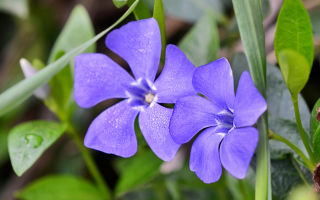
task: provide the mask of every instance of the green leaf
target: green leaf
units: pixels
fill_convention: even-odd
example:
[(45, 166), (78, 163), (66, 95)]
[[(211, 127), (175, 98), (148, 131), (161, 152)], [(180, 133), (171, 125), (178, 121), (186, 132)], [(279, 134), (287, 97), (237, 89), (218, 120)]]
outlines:
[(27, 200), (103, 200), (104, 198), (96, 187), (91, 183), (81, 178), (73, 176), (67, 175), (57, 175), (53, 176), (48, 176), (40, 179), (32, 183), (23, 190), (18, 192), (16, 196), (20, 199)]
[[(48, 63), (51, 63), (56, 60), (58, 53), (61, 55), (61, 51), (66, 52), (71, 50), (94, 37), (94, 30), (93, 25), (90, 19), (89, 15), (86, 10), (82, 5), (77, 5), (72, 11), (63, 29), (57, 39), (52, 49), (50, 54)], [(95, 45), (91, 45), (91, 46), (87, 48), (85, 52), (95, 52)]]
[[(266, 96), (266, 60), (265, 45), (263, 23), (263, 19), (260, 0), (232, 0), (243, 46), (248, 60), (251, 77), (255, 85), (262, 95)], [(267, 115), (265, 114), (260, 117), (257, 125), (259, 132), (259, 143), (257, 149), (257, 160), (256, 183), (255, 200), (262, 200), (271, 199), (271, 182), (269, 170), (269, 166), (270, 162), (268, 144), (268, 122)]]
[(120, 8), (127, 4), (127, 0), (112, 0), (114, 5), (118, 8)]
[(314, 156), (315, 155), (317, 161), (319, 161), (320, 159), (320, 127), (318, 127), (314, 134), (313, 141)]
[(308, 80), (311, 69), (308, 65), (308, 61), (306, 60), (304, 56), (292, 50), (287, 49), (280, 52), (278, 56), (278, 59), (282, 75), (287, 86), (292, 96), (294, 97), (298, 95), (304, 87)]
[[(133, 11), (134, 15), (136, 19), (137, 20), (146, 19), (152, 17), (152, 16), (148, 8), (144, 3), (142, 0), (140, 0), (137, 5)], [(134, 2), (134, 0), (128, 0), (128, 5), (131, 6)]]
[(19, 105), (32, 95), (34, 91), (42, 85), (46, 83), (55, 75), (60, 71), (78, 54), (82, 52), (88, 48), (107, 33), (111, 30), (121, 22), (132, 12), (139, 1), (136, 0), (124, 14), (112, 25), (91, 39), (77, 47), (73, 49), (56, 61), (50, 64), (42, 70), (40, 71), (32, 77), (21, 81), (12, 87), (8, 89), (0, 95), (0, 116), (6, 113), (15, 107)]
[(310, 16), (312, 25), (313, 33), (319, 37), (320, 37), (320, 19), (319, 21), (320, 17), (320, 9), (315, 9), (317, 10), (313, 10), (310, 12)]
[(159, 25), (160, 30), (161, 34), (162, 51), (161, 54), (161, 61), (163, 64), (165, 59), (166, 43), (166, 39), (165, 20), (165, 16), (163, 4), (162, 0), (155, 0), (154, 3), (153, 17), (156, 19)]
[(216, 59), (219, 49), (219, 38), (218, 31), (214, 15), (209, 11), (207, 11), (184, 37), (179, 44), (179, 46), (183, 52), (184, 52), (194, 65), (199, 66), (206, 64)]
[(8, 158), (8, 154), (7, 139), (7, 134), (2, 130), (0, 130), (0, 167)]
[[(285, 138), (295, 145), (306, 154), (307, 154), (306, 150), (302, 141), (299, 134), (296, 123), (293, 121), (274, 117), (270, 117), (268, 121), (270, 129), (279, 135)], [(281, 142), (275, 140), (271, 140), (269, 141), (270, 147), (270, 154), (272, 159), (282, 159), (288, 154), (295, 154), (295, 152), (289, 147), (285, 144)]]
[(318, 110), (320, 107), (320, 97), (315, 104), (312, 110), (310, 118), (310, 130), (311, 136), (315, 134), (316, 130), (320, 127), (320, 123), (317, 119), (316, 117), (318, 112)]
[(126, 162), (126, 166), (116, 186), (116, 196), (120, 196), (129, 191), (136, 188), (141, 185), (149, 181), (153, 178), (158, 174), (159, 174), (159, 168), (162, 161), (155, 156), (153, 152), (149, 151), (139, 155), (137, 155), (133, 158), (132, 158), (130, 162)]
[(317, 193), (309, 186), (303, 185), (295, 188), (291, 191), (289, 195), (288, 200), (299, 200), (303, 199), (314, 200), (318, 200), (318, 196)]
[(66, 126), (58, 123), (47, 121), (33, 121), (21, 124), (20, 124), (12, 129), (9, 134), (8, 139), (8, 143), (9, 153), (12, 165), (15, 172), (18, 176), (20, 176), (33, 165), (42, 154), (47, 149), (60, 137), (65, 130)]
[(308, 63), (308, 67), (312, 68), (313, 56), (313, 40), (312, 29), (310, 19), (308, 13), (303, 4), (301, 0), (285, 0), (278, 16), (274, 44), (276, 56), (279, 62), (280, 53), (284, 50), (290, 49), (299, 53), (306, 58)]

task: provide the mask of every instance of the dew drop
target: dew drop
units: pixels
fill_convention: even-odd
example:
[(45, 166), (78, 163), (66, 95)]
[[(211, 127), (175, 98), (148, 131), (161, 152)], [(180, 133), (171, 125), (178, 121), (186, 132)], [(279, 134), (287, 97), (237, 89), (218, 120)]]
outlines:
[(41, 144), (43, 140), (42, 137), (39, 136), (35, 134), (27, 134), (25, 137), (26, 144), (29, 145), (34, 148), (38, 148)]

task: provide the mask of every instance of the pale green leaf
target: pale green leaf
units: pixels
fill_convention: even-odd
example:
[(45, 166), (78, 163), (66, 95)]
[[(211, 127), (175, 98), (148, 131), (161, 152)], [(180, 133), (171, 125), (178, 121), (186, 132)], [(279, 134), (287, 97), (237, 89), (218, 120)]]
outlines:
[(310, 72), (310, 68), (307, 61), (304, 56), (292, 50), (287, 49), (280, 52), (278, 56), (278, 59), (282, 75), (287, 86), (292, 96), (297, 96), (301, 91), (304, 87), (308, 80)]
[(60, 137), (65, 130), (66, 126), (58, 123), (47, 121), (33, 121), (31, 122), (23, 123), (13, 128), (10, 132), (8, 138), (8, 144), (10, 159), (14, 170), (18, 176), (20, 176), (33, 165), (42, 154), (47, 149)]
[(112, 0), (114, 5), (118, 8), (120, 8), (127, 4), (127, 0)]
[(179, 44), (179, 46), (181, 49), (187, 56), (194, 65), (199, 66), (206, 64), (216, 59), (219, 49), (219, 38), (218, 31), (214, 15), (209, 11), (207, 11), (184, 37)]
[(303, 4), (301, 0), (284, 0), (282, 7), (278, 16), (274, 43), (275, 51), (277, 58), (279, 62), (279, 55), (283, 50), (290, 49), (299, 53), (307, 59), (308, 65), (311, 68), (313, 60), (313, 41), (312, 28), (310, 20), (308, 13)]
[(48, 176), (35, 181), (28, 186), (22, 190), (18, 192), (16, 196), (20, 199), (25, 200), (104, 200), (103, 196), (95, 186), (91, 183), (81, 178), (73, 176), (67, 175), (58, 175), (54, 176)]

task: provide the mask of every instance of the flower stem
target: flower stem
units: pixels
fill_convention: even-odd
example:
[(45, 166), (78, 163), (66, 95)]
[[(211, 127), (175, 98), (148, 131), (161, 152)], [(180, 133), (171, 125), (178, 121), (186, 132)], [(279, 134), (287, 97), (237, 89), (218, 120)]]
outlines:
[(283, 137), (275, 133), (271, 130), (269, 130), (269, 138), (272, 139), (279, 141), (285, 144), (290, 147), (293, 151), (299, 155), (304, 162), (307, 168), (308, 168), (312, 173), (315, 167), (314, 165), (300, 149), (294, 144), (290, 142), (290, 141)]
[(300, 176), (303, 181), (307, 186), (311, 187), (309, 183), (305, 177), (299, 166), (297, 162), (293, 156), (291, 156), (291, 160), (293, 164)]
[(291, 98), (293, 103), (295, 115), (297, 126), (298, 130), (300, 134), (300, 136), (307, 151), (309, 156), (312, 163), (315, 163), (315, 161), (312, 150), (311, 151), (310, 143), (309, 145), (307, 134), (302, 125), (301, 118), (300, 119), (300, 114), (298, 102), (298, 96), (296, 95), (297, 96), (292, 96), (292, 98)]
[(95, 181), (100, 190), (103, 194), (106, 200), (108, 200), (112, 199), (111, 192), (104, 180), (95, 163), (87, 148), (83, 145), (83, 143), (72, 124), (71, 122), (67, 123), (68, 126), (67, 131), (73, 139), (78, 147), (82, 155), (90, 173)]

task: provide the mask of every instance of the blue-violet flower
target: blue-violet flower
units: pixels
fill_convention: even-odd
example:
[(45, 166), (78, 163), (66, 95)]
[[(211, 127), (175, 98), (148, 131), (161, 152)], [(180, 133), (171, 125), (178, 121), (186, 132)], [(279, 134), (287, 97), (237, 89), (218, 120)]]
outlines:
[(84, 108), (89, 108), (104, 100), (112, 98), (122, 98), (123, 100), (102, 112), (91, 124), (85, 137), (84, 143), (86, 147), (101, 151), (106, 153), (113, 154), (124, 157), (129, 157), (135, 154), (137, 150), (137, 142), (134, 127), (134, 121), (139, 113), (139, 125), (145, 140), (156, 155), (163, 160), (168, 161), (172, 159), (180, 146), (173, 141), (169, 132), (169, 122), (172, 114), (172, 110), (161, 105), (158, 103), (175, 103), (178, 98), (188, 95), (195, 95), (196, 93), (192, 85), (192, 78), (195, 67), (187, 58), (179, 48), (173, 45), (168, 45), (166, 49), (166, 56), (164, 69), (160, 75), (155, 81), (155, 78), (159, 65), (161, 50), (161, 39), (159, 27), (157, 21), (153, 18), (131, 22), (118, 29), (112, 31), (106, 38), (106, 46), (125, 60), (128, 64), (134, 76), (134, 78), (121, 67), (107, 56), (97, 53), (82, 54), (76, 57), (75, 64), (74, 98), (78, 105)]
[(181, 98), (176, 102), (170, 124), (170, 132), (175, 142), (182, 144), (191, 140), (199, 131), (203, 130), (196, 139), (192, 146), (190, 158), (190, 169), (195, 172), (200, 179), (206, 183), (216, 182), (220, 178), (222, 171), (222, 166), (233, 176), (240, 179), (245, 177), (252, 157), (258, 142), (259, 135), (257, 129), (251, 126), (255, 124), (258, 118), (265, 112), (267, 105), (265, 100), (256, 88), (248, 72), (243, 72), (240, 78), (236, 96), (234, 93), (234, 83), (232, 71), (227, 59), (223, 58), (202, 66), (195, 70), (192, 82), (195, 90), (206, 97), (196, 96), (190, 96)]

